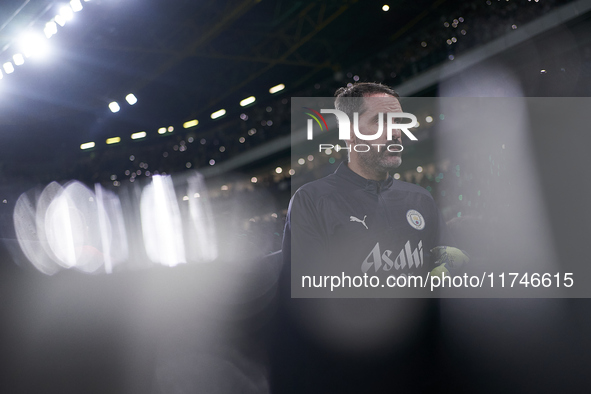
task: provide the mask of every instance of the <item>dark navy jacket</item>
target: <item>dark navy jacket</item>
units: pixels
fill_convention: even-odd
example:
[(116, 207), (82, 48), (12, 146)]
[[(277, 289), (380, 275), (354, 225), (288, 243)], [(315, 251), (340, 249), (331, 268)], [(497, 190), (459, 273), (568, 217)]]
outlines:
[(333, 174), (305, 185), (298, 189), (290, 201), (283, 242), (283, 255), (286, 268), (291, 264), (292, 284), (300, 283), (300, 275), (377, 275), (384, 281), (389, 275), (423, 275), (435, 267), (428, 251), (437, 245), (453, 245), (444, 222), (431, 195), (421, 187), (389, 177), (381, 182), (365, 179), (348, 168), (344, 161)]

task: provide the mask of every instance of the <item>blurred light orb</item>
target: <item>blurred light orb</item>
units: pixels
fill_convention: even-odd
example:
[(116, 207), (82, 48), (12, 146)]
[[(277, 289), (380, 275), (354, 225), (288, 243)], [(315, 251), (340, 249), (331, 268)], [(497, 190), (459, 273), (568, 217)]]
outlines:
[(46, 38), (50, 38), (52, 36), (57, 33), (57, 24), (54, 22), (56, 21), (51, 21), (47, 23), (46, 24), (43, 31), (46, 37)]
[(111, 111), (111, 112), (115, 113), (120, 111), (120, 107), (118, 103), (114, 101), (110, 103), (109, 104), (108, 106)]
[(24, 64), (24, 58), (22, 54), (18, 53), (14, 55), (13, 56), (13, 60), (15, 64), (15, 65), (19, 66)]
[(68, 6), (62, 6), (64, 7), (60, 8), (59, 14), (65, 21), (69, 21), (73, 19), (74, 15), (72, 8)]
[(80, 0), (72, 0), (70, 1), (70, 5), (71, 9), (75, 12), (78, 12), (82, 10), (83, 8), (82, 4)]
[(6, 73), (6, 74), (10, 74), (14, 72), (14, 67), (12, 63), (11, 62), (7, 62), (3, 64), (3, 68)]
[(134, 105), (138, 101), (135, 95), (131, 93), (125, 97), (125, 98), (127, 102), (131, 105)]
[[(21, 49), (26, 57), (42, 57), (46, 55), (48, 51), (48, 42), (46, 38), (39, 34), (34, 32), (27, 32), (20, 37), (19, 41), (19, 45)], [(57, 32), (57, 27), (55, 23), (51, 22), (53, 27), (55, 27), (55, 32), (51, 34), (54, 34)], [(53, 32), (54, 30), (50, 28), (48, 31)]]

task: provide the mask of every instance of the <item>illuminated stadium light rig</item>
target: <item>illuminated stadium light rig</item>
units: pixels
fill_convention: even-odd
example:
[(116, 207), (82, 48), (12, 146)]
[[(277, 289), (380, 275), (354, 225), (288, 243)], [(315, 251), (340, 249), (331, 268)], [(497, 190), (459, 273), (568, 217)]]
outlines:
[(184, 123), (183, 124), (183, 128), (187, 129), (193, 127), (197, 126), (199, 123), (200, 122), (196, 119), (195, 119), (188, 121)]
[(120, 111), (120, 107), (118, 103), (114, 101), (110, 103), (109, 102), (108, 108), (114, 113), (118, 112)]
[[(50, 20), (46, 22), (41, 32), (29, 31), (22, 35), (20, 39), (9, 44), (4, 48), (8, 48), (16, 44), (20, 47), (20, 52), (12, 54), (12, 59), (15, 65), (19, 66), (24, 64), (24, 59), (33, 56), (43, 55), (47, 50), (47, 44), (46, 39), (50, 38), (58, 32), (58, 25), (64, 27), (66, 23), (74, 18), (74, 13), (80, 12), (83, 8), (82, 0), (70, 0), (69, 4), (65, 4), (59, 8), (58, 13)], [(12, 64), (8, 65), (9, 62), (6, 62), (2, 65), (7, 75), (15, 71)], [(85, 3), (90, 0), (84, 0)]]
[(248, 97), (240, 101), (240, 106), (244, 107), (249, 105), (255, 102), (256, 100), (257, 99), (253, 96)]
[(131, 139), (135, 139), (133, 140), (145, 138), (147, 134), (145, 131), (140, 131), (142, 132), (137, 132), (132, 134), (131, 137)]
[(72, 9), (70, 5), (66, 6), (64, 6), (60, 8), (59, 15), (63, 19), (64, 23), (72, 20), (74, 16), (73, 10)]
[(15, 65), (19, 66), (24, 64), (24, 58), (22, 54), (18, 53), (14, 55), (13, 56), (13, 60)]
[[(219, 110), (214, 112), (209, 116), (214, 120), (223, 117), (228, 112), (224, 109)], [(183, 128), (188, 129), (199, 125), (199, 121), (196, 119), (183, 122)], [(173, 132), (174, 128), (172, 125), (168, 127), (161, 127), (157, 129), (158, 134), (163, 135)], [(255, 102), (256, 99), (253, 95), (240, 101), (240, 106), (247, 106)], [(122, 109), (118, 102), (114, 101), (108, 104), (110, 110), (114, 113), (118, 112)], [(285, 88), (285, 84), (280, 84), (269, 89), (271, 94), (277, 93)], [(137, 102), (137, 98), (131, 93), (124, 98), (131, 106)], [(147, 132), (141, 132), (131, 134), (131, 139), (141, 139), (147, 136)], [(115, 144), (121, 141), (120, 137), (113, 137), (106, 140), (107, 145)], [(256, 129), (253, 128), (248, 131), (248, 135), (251, 136), (256, 133)], [(245, 143), (246, 141), (245, 137), (239, 137), (239, 143)], [(266, 126), (272, 125), (273, 121), (264, 121)], [(215, 165), (215, 160), (212, 159), (209, 164), (211, 165)], [(272, 108), (270, 107), (266, 107), (267, 112), (271, 112)], [(243, 120), (248, 119), (247, 115), (243, 114)], [(221, 152), (225, 152), (225, 147), (220, 147)], [(205, 140), (201, 139), (201, 144), (203, 144)], [(285, 104), (286, 100), (285, 99), (281, 101)], [(10, 64), (5, 67), (9, 67), (12, 65)], [(189, 141), (192, 142), (192, 136)]]
[(46, 24), (43, 31), (47, 39), (48, 38), (49, 38), (56, 34), (58, 31), (56, 22), (53, 20), (51, 21), (46, 23)]
[(90, 149), (95, 147), (95, 143), (93, 142), (88, 142), (80, 145), (80, 149), (83, 150), (85, 150)]
[(283, 90), (285, 89), (285, 85), (283, 84), (279, 84), (269, 89), (269, 92), (272, 94), (278, 93), (278, 92)]
[(130, 93), (125, 98), (127, 102), (131, 105), (132, 105), (136, 104), (138, 100), (134, 94)]
[(19, 41), (19, 45), (25, 57), (38, 57), (42, 56), (46, 54), (48, 50), (48, 44), (46, 39), (38, 33), (32, 32), (27, 32), (20, 37)]
[(71, 0), (70, 2), (70, 6), (74, 12), (78, 12), (82, 10), (83, 8), (82, 4), (80, 0)]
[(226, 110), (225, 109), (221, 109), (217, 111), (216, 111), (211, 114), (211, 119), (216, 119), (221, 117), (225, 115), (226, 114)]
[(60, 14), (59, 14), (54, 17), (55, 24), (56, 22), (59, 26), (64, 27), (66, 23), (66, 19)]
[(11, 62), (7, 62), (3, 64), (4, 72), (5, 70), (6, 74), (10, 74), (14, 72), (14, 67), (12, 63)]

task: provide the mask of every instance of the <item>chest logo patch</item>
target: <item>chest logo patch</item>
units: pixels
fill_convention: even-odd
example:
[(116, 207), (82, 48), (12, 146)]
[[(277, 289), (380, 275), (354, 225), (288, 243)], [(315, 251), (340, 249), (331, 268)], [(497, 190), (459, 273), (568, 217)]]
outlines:
[(358, 222), (362, 224), (367, 229), (368, 229), (367, 224), (366, 226), (365, 220), (367, 216), (366, 214), (363, 219), (364, 220), (361, 220), (354, 216), (350, 216), (350, 221), (353, 222)]
[(422, 215), (418, 211), (414, 210), (409, 210), (406, 215), (407, 220), (410, 225), (414, 228), (418, 230), (420, 230), (424, 229), (425, 225), (425, 221)]

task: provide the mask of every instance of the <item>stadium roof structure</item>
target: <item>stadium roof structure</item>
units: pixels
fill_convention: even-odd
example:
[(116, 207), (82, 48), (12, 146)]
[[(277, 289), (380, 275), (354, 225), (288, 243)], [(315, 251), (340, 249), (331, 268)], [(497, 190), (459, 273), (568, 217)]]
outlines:
[[(80, 135), (107, 137), (116, 129), (137, 130), (182, 122), (192, 119), (207, 120), (210, 113), (220, 108), (239, 109), (240, 100), (253, 95), (259, 100), (269, 96), (269, 87), (284, 83), (287, 92), (337, 70), (384, 47), (393, 35), (434, 3), (422, 0), (393, 6), (388, 13), (382, 10), (382, 2), (349, 0), (303, 1), (268, 0), (162, 1), (79, 0), (84, 7), (62, 26), (57, 26), (58, 32), (48, 40), (49, 52), (43, 59), (28, 59), (11, 74), (0, 80), (0, 125), (25, 139), (33, 129), (41, 128), (52, 135), (53, 141), (79, 140)], [(9, 62), (18, 50), (19, 35), (26, 31), (40, 31), (69, 3), (46, 0), (8, 0), (0, 4), (0, 63)], [(117, 101), (122, 109), (115, 115), (108, 108), (108, 103)], [(132, 92), (139, 102), (131, 108), (124, 100)]]
[[(0, 154), (0, 168), (5, 173), (20, 167), (34, 166), (44, 171), (39, 164), (57, 158), (78, 162), (81, 144), (92, 141), (126, 143), (123, 138), (146, 146), (163, 144), (156, 131), (174, 126), (176, 134), (187, 121), (198, 120), (197, 133), (224, 133), (237, 127), (235, 121), (243, 110), (239, 102), (254, 95), (256, 102), (251, 106), (264, 108), (279, 97), (294, 96), (322, 81), (331, 80), (338, 74), (367, 61), (366, 66), (381, 53), (395, 52), (401, 43), (416, 39), (416, 31), (425, 37), (438, 36), (431, 30), (434, 23), (442, 29), (444, 24), (461, 15), (451, 15), (459, 4), (448, 0), (400, 2), (365, 0), (203, 0), (151, 1), (129, 0), (7, 0), (0, 3)], [(410, 95), (436, 83), (441, 71), (433, 67), (412, 80), (398, 81), (403, 95)], [(31, 33), (43, 37), (31, 47), (47, 45), (45, 56), (27, 56), (23, 37)], [(529, 37), (525, 28), (512, 32), (512, 40), (500, 37), (489, 45), (502, 52), (511, 42)], [(589, 1), (554, 0), (555, 6), (571, 3), (570, 11), (557, 9), (555, 13), (570, 18), (582, 13), (581, 4)], [(564, 20), (556, 17), (551, 21), (540, 21), (541, 30), (529, 33), (534, 35)], [(473, 64), (494, 52), (482, 45), (479, 49), (487, 55), (472, 56), (466, 64)], [(275, 95), (269, 89), (282, 83), (286, 88)], [(214, 120), (210, 114), (225, 109), (225, 116)], [(444, 60), (448, 45), (443, 44)], [(423, 45), (419, 40), (410, 45)], [(526, 6), (539, 7), (533, 2)]]

